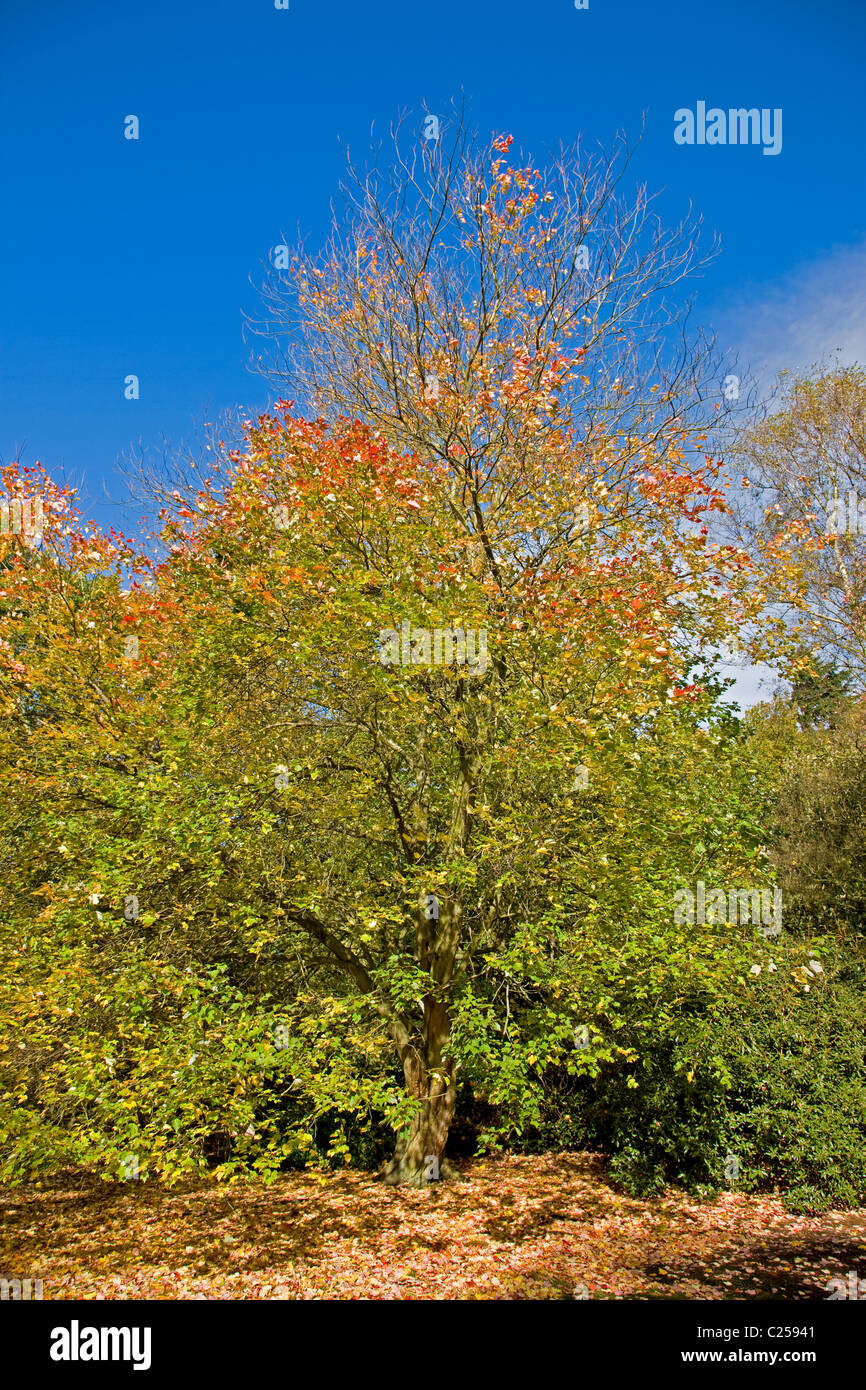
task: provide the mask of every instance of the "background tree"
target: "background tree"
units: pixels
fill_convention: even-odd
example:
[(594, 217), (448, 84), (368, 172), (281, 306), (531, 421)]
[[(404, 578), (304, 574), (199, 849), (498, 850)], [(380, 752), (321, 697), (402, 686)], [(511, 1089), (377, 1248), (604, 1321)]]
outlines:
[(799, 670), (792, 681), (792, 701), (796, 705), (803, 728), (812, 728), (828, 724), (832, 726), (840, 708), (847, 706), (851, 680), (847, 673), (838, 669), (833, 663), (813, 659), (810, 666)]
[(766, 598), (776, 619), (774, 628), (764, 628), (765, 641), (791, 665), (792, 671), (809, 663), (810, 656), (833, 662), (851, 674), (853, 685), (862, 690), (866, 676), (866, 629), (864, 623), (866, 536), (866, 373), (861, 366), (815, 368), (801, 376), (784, 377), (763, 418), (742, 434), (732, 456), (748, 484), (734, 508), (738, 520), (737, 540), (762, 552)]
[(838, 697), (827, 703), (806, 701), (807, 719), (802, 718), (803, 699), (794, 692), (789, 701), (781, 698), (751, 713), (748, 722), (751, 742), (767, 761), (765, 779), (772, 792), (767, 827), (773, 861), (788, 905), (788, 918), (791, 928), (808, 936), (826, 931), (849, 948), (862, 930), (866, 897), (866, 860), (864, 854), (864, 700)]

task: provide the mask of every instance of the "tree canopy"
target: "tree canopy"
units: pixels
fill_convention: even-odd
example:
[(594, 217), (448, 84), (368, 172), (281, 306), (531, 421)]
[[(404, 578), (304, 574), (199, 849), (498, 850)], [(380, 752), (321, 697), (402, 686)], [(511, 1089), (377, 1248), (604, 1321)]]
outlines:
[(6, 1176), (61, 1160), (175, 1175), (217, 1157), (224, 1173), (306, 1160), (324, 1130), (330, 1160), (349, 1159), (352, 1126), (396, 1134), (384, 1178), (414, 1184), (448, 1173), (446, 1145), (462, 1088), (490, 1105), (485, 1144), (538, 1122), (546, 1073), (593, 1077), (612, 1067), (637, 1091), (660, 1038), (676, 1048), (683, 1087), (725, 1071), (701, 1023), (742, 991), (766, 943), (752, 924), (676, 920), (675, 892), (693, 882), (767, 886), (771, 866), (755, 806), (755, 774), (715, 673), (716, 656), (760, 611), (753, 552), (713, 539), (711, 521), (726, 507), (723, 464), (704, 451), (715, 403), (700, 423), (699, 348), (666, 370), (657, 333), (668, 317), (664, 291), (692, 259), (648, 223), (649, 251), (638, 254), (641, 219), (615, 212), (610, 170), (591, 163), (542, 175), (498, 138), (484, 156), (422, 154), (397, 193), (426, 183), (418, 204), (384, 204), (371, 184), (349, 251), (295, 264), (308, 354), (297, 380), (317, 394), (318, 416), (283, 397), (163, 513), (158, 563), (137, 543), (84, 522), (49, 479), (6, 470), (9, 494), (45, 497), (42, 544), (7, 541), (0, 622), (4, 716), (2, 1069), (8, 1082)]

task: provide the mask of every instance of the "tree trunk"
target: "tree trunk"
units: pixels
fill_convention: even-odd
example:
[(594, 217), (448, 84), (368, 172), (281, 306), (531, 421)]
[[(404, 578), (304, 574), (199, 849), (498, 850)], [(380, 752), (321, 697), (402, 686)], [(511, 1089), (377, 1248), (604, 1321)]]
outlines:
[(417, 1047), (411, 1043), (399, 1047), (408, 1093), (421, 1104), (406, 1132), (399, 1137), (393, 1158), (380, 1170), (379, 1179), (387, 1183), (423, 1187), (429, 1182), (454, 1177), (454, 1172), (443, 1156), (456, 1105), (455, 1068), (453, 1060), (445, 1056), (449, 1039), (449, 1019), (446, 1009), (428, 997), (425, 1001), (425, 1035)]
[[(456, 1064), (450, 1053), (451, 1018), (449, 1004), (462, 915), (462, 903), (456, 894), (440, 905), (435, 896), (427, 895), (424, 908), (419, 910), (415, 952), (421, 968), (428, 973), (430, 984), (423, 1001), (423, 1028), (420, 1036), (411, 1036), (401, 1019), (394, 1036), (403, 1068), (408, 1094), (420, 1104), (407, 1130), (399, 1138), (393, 1158), (378, 1174), (384, 1182), (422, 1187), (429, 1182), (456, 1176), (443, 1155), (456, 1105)], [(463, 826), (465, 804), (457, 822)]]

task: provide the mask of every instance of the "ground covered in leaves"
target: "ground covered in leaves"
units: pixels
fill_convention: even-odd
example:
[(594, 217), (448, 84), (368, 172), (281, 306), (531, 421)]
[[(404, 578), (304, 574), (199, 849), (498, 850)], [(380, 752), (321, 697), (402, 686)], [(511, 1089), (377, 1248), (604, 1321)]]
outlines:
[(44, 1279), (44, 1299), (209, 1298), (252, 1299), (393, 1299), (748, 1298), (827, 1299), (826, 1282), (862, 1268), (866, 1254), (866, 1211), (794, 1217), (776, 1200), (729, 1193), (704, 1204), (675, 1191), (647, 1201), (627, 1198), (607, 1184), (600, 1158), (569, 1154), (475, 1160), (460, 1165), (460, 1180), (419, 1191), (385, 1187), (363, 1172), (288, 1174), (271, 1185), (203, 1186), (167, 1191), (152, 1184), (53, 1186), (0, 1192), (0, 1275)]

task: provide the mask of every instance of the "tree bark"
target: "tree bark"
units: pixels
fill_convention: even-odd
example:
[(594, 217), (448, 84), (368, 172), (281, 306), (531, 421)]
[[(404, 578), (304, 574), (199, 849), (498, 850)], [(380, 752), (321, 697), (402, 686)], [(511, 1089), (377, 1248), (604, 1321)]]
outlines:
[(422, 1003), (424, 1023), (421, 1037), (397, 1036), (396, 1040), (409, 1096), (418, 1102), (419, 1108), (405, 1133), (400, 1136), (393, 1157), (379, 1175), (384, 1182), (422, 1187), (431, 1181), (447, 1179), (455, 1175), (443, 1156), (456, 1106), (456, 1065), (449, 1053), (451, 1022), (449, 1003), (462, 909), (457, 899), (442, 905), (442, 921), (429, 920), (420, 912), (417, 935), (417, 959), (424, 969), (429, 972), (430, 984)]
[(380, 1180), (390, 1184), (424, 1187), (428, 1182), (452, 1178), (455, 1174), (443, 1155), (456, 1106), (455, 1068), (453, 1060), (446, 1056), (449, 1034), (449, 1016), (442, 1005), (425, 999), (425, 1038), (416, 1046), (411, 1044), (400, 1049), (408, 1094), (420, 1104), (406, 1132), (398, 1140), (393, 1157), (379, 1173)]

